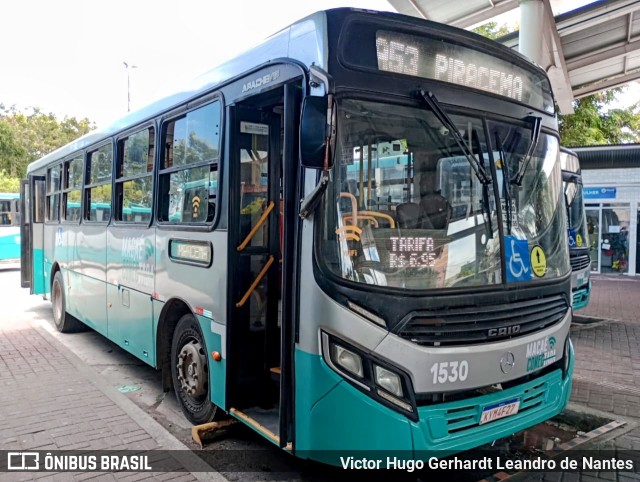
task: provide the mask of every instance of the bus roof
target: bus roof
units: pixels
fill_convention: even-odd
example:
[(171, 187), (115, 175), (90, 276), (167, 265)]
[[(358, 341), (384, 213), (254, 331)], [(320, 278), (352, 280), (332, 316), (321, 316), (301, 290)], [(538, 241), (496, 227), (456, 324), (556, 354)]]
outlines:
[(527, 64), (527, 69), (545, 75), (544, 71), (530, 63), (525, 57), (509, 48), (474, 33), (458, 29), (453, 27), (395, 13), (349, 8), (338, 8), (317, 12), (292, 24), (276, 33), (261, 43), (236, 57), (212, 69), (193, 80), (178, 92), (161, 99), (125, 116), (106, 127), (91, 132), (45, 156), (29, 165), (26, 172), (30, 173), (73, 153), (96, 144), (103, 140), (157, 117), (230, 82), (257, 67), (281, 59), (288, 59), (298, 61), (307, 66), (314, 64), (323, 69), (328, 70), (328, 46), (327, 17), (328, 13), (337, 17), (353, 12), (375, 15), (386, 20), (391, 19), (401, 19), (409, 25), (420, 26), (428, 24), (442, 31), (443, 35), (454, 32), (459, 36), (468, 37), (469, 43), (484, 44), (485, 48), (490, 48), (501, 57)]
[(255, 47), (195, 78), (180, 91), (152, 103), (115, 121), (107, 127), (93, 131), (28, 165), (28, 173), (36, 170), (53, 161), (63, 158), (76, 151), (80, 150), (168, 111), (217, 87), (252, 69), (275, 59), (286, 58), (299, 61), (306, 65), (314, 64), (326, 69), (328, 54), (327, 47), (326, 11), (320, 11), (300, 20), (274, 34)]

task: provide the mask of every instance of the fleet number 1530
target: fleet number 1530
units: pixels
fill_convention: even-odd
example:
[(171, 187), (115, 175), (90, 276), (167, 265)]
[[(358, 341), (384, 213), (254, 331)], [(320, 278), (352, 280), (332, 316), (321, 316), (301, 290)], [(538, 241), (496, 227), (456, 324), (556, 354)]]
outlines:
[(468, 376), (468, 362), (465, 360), (461, 361), (437, 362), (431, 366), (430, 372), (433, 374), (433, 384), (452, 383), (466, 380)]

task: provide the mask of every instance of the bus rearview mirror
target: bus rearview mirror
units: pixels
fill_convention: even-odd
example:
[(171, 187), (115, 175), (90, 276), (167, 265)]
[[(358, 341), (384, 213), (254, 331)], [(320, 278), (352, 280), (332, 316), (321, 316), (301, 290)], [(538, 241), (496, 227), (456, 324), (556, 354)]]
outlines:
[(328, 112), (329, 100), (327, 96), (321, 97), (306, 97), (303, 102), (300, 129), (300, 154), (301, 162), (304, 167), (315, 169), (326, 169), (330, 168), (332, 163), (331, 142), (332, 127), (328, 122)]

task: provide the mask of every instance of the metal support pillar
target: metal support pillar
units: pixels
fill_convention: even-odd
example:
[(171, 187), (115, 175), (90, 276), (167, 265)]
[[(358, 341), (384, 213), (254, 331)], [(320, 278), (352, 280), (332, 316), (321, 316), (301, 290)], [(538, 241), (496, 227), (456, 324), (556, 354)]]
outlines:
[(520, 20), (519, 43), (519, 52), (526, 56), (530, 60), (541, 66), (543, 62), (543, 48), (545, 7), (542, 0), (520, 0)]

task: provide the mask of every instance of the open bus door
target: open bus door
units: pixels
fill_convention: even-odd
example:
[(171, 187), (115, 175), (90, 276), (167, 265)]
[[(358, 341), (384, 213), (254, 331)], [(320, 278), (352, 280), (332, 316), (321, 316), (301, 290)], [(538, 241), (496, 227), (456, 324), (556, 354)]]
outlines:
[(20, 229), (21, 233), (21, 287), (30, 287), (30, 294), (42, 294), (46, 292), (44, 276), (44, 229), (45, 207), (45, 176), (29, 176), (28, 180), (21, 181), (21, 204), (20, 208), (22, 213)]
[(31, 235), (31, 217), (29, 192), (30, 193), (28, 180), (22, 180), (20, 186), (20, 211), (22, 214), (20, 224), (21, 246), (21, 286), (24, 288), (31, 288), (32, 282), (32, 258)]
[(229, 250), (230, 282), (228, 379), (235, 383), (227, 382), (227, 396), (231, 414), (283, 447), (291, 447), (293, 440), (293, 365), (294, 329), (292, 322), (295, 262), (296, 199), (294, 195), (298, 175), (295, 154), (297, 150), (297, 125), (299, 114), (300, 82), (294, 82), (262, 95), (257, 95), (230, 108), (231, 119), (230, 220), (229, 233), (231, 245)]

